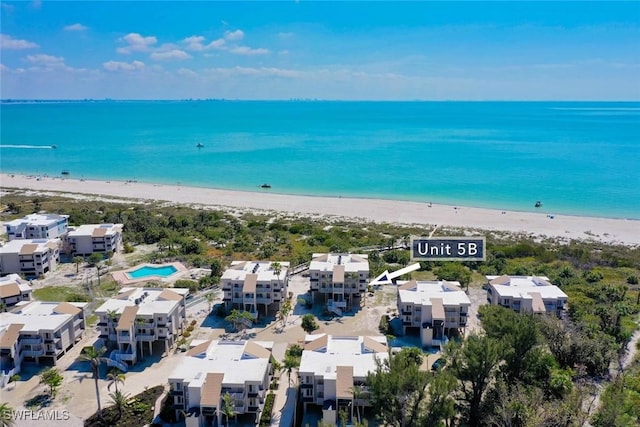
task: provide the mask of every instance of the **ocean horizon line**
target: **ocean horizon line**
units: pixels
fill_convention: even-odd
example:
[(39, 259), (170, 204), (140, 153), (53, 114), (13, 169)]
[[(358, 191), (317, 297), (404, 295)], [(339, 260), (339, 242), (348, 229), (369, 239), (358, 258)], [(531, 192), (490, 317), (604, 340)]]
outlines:
[(48, 102), (156, 102), (321, 102), (344, 103), (622, 103), (629, 104), (640, 103), (640, 99), (636, 100), (622, 100), (618, 99), (592, 100), (587, 99), (583, 100), (569, 99), (557, 100), (535, 99), (484, 99), (480, 100), (474, 99), (344, 99), (300, 98), (275, 98), (271, 99), (251, 98), (109, 98), (1, 98), (0, 103), (9, 103)]

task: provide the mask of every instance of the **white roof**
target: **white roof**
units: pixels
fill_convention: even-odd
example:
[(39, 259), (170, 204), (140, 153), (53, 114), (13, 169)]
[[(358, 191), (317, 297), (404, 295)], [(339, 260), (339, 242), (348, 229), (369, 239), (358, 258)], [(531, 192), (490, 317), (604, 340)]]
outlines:
[[(415, 281), (415, 287), (409, 289), (398, 289), (400, 303), (412, 303), (418, 305), (431, 305), (431, 298), (441, 298), (444, 306), (456, 306), (465, 305), (469, 306), (471, 303), (466, 293), (461, 290), (459, 281)], [(411, 282), (406, 281), (398, 281), (398, 286), (401, 288)]]
[(276, 276), (272, 267), (273, 261), (233, 261), (230, 266), (223, 274), (221, 280), (244, 281), (248, 273), (249, 274), (257, 274), (257, 281), (260, 282), (283, 281), (286, 277), (290, 262), (279, 262), (281, 268), (279, 276)]
[(22, 292), (32, 291), (32, 287), (30, 285), (28, 281), (24, 280), (17, 274), (13, 273), (6, 276), (0, 277), (0, 286), (3, 286), (13, 284), (17, 284), (19, 288)]
[(94, 231), (97, 229), (106, 229), (106, 235), (110, 235), (114, 234), (118, 232), (122, 232), (123, 224), (86, 224), (76, 227), (69, 227), (68, 237), (88, 236), (92, 236)]
[[(543, 276), (505, 276), (509, 279), (502, 284), (491, 284), (490, 286), (502, 297), (507, 297), (527, 299), (532, 298), (529, 293), (540, 293), (541, 299), (567, 299), (568, 297), (561, 289), (550, 283), (548, 278)], [(486, 276), (490, 282), (502, 276)]]
[(114, 311), (121, 314), (126, 306), (135, 306), (135, 301), (138, 300), (138, 309), (137, 316), (153, 316), (157, 314), (168, 314), (177, 306), (182, 302), (178, 300), (160, 298), (160, 294), (165, 291), (170, 291), (186, 297), (189, 291), (185, 288), (145, 288), (125, 287), (120, 289), (119, 295), (122, 297), (125, 293), (129, 293), (125, 298), (121, 299), (117, 296), (108, 300), (99, 307), (95, 312), (98, 314)]
[(61, 220), (65, 220), (68, 219), (69, 215), (63, 215), (44, 213), (46, 214), (37, 214), (29, 214), (22, 218), (17, 219), (4, 223), (5, 226), (16, 227), (22, 225), (43, 226), (47, 226), (52, 223), (56, 223)]
[(57, 238), (53, 239), (18, 239), (10, 241), (6, 243), (0, 247), (0, 253), (19, 253), (24, 245), (31, 245), (35, 244), (37, 247), (29, 253), (35, 253), (46, 252), (50, 250), (48, 244), (52, 243), (56, 245), (59, 245), (61, 241)]
[[(20, 332), (29, 333), (38, 333), (42, 330), (48, 331), (57, 329), (72, 318), (71, 315), (63, 313), (54, 313), (53, 310), (61, 303), (57, 302), (51, 302), (33, 301), (18, 306), (13, 312), (0, 313), (0, 326), (11, 324), (25, 324)], [(71, 302), (67, 303), (82, 309), (88, 304), (88, 303)]]
[[(326, 341), (326, 346), (311, 350), (304, 350), (302, 355), (299, 372), (304, 373), (312, 373), (316, 376), (322, 376), (326, 379), (336, 379), (336, 366), (353, 366), (353, 378), (365, 378), (368, 372), (373, 372), (376, 368), (375, 358), (382, 360), (388, 359), (388, 352), (374, 352), (366, 348), (364, 344), (365, 337), (361, 336), (340, 337), (328, 335)], [(371, 336), (366, 337), (386, 346), (386, 336)], [(326, 334), (307, 336), (307, 341), (323, 340)]]
[(189, 356), (185, 354), (183, 359), (169, 376), (169, 380), (176, 379), (195, 385), (202, 384), (208, 373), (223, 373), (224, 377), (222, 382), (224, 386), (242, 385), (246, 382), (262, 382), (266, 374), (270, 362), (269, 358), (259, 357), (251, 353), (251, 350), (246, 348), (248, 344), (256, 344), (270, 352), (273, 347), (273, 342), (251, 341), (221, 341), (213, 340), (209, 345), (207, 349), (199, 355)]
[(345, 265), (345, 272), (350, 272), (369, 271), (368, 255), (364, 254), (360, 254), (314, 253), (311, 260), (309, 269), (315, 271), (333, 271), (333, 267), (337, 265)]

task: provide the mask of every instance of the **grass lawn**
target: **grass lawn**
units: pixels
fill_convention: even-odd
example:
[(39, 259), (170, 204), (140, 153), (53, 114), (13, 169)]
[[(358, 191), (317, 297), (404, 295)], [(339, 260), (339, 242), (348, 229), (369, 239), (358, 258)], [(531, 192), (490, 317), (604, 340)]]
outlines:
[(79, 302), (90, 301), (84, 290), (76, 287), (60, 286), (49, 286), (43, 288), (37, 289), (33, 291), (33, 295), (36, 300), (60, 302), (63, 301), (72, 301)]

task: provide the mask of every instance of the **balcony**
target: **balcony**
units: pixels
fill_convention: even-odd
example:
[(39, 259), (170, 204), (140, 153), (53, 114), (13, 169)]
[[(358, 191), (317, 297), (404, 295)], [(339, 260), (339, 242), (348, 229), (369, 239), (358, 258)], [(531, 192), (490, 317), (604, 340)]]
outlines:
[(74, 326), (74, 328), (81, 327), (81, 326), (84, 327), (84, 319), (80, 318), (81, 319), (76, 319), (73, 324)]
[(260, 397), (261, 399), (264, 398), (265, 394), (265, 390), (255, 390), (255, 389), (251, 391), (248, 391), (248, 397)]
[(136, 337), (138, 340), (147, 342), (156, 340), (157, 338), (156, 334), (145, 334), (139, 333), (141, 334), (137, 334)]
[(22, 351), (22, 355), (25, 357), (39, 357), (44, 355), (44, 350), (42, 349), (38, 349), (40, 350), (24, 350)]
[(118, 334), (117, 337), (117, 342), (132, 343), (136, 342), (135, 341), (135, 339), (129, 334)]
[(37, 337), (39, 338), (24, 338), (20, 340), (21, 344), (24, 345), (39, 345), (43, 343), (43, 341), (41, 337)]

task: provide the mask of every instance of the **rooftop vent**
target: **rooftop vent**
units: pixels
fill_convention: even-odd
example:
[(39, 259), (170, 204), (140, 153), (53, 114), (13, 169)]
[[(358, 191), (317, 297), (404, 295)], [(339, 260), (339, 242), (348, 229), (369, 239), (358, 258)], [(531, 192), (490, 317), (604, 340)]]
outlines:
[(260, 267), (260, 266), (257, 262), (252, 271), (252, 273), (254, 273), (255, 274)]
[(342, 261), (342, 255), (339, 255), (338, 258), (338, 263), (336, 264), (340, 265)]

